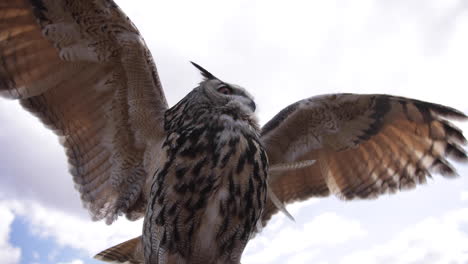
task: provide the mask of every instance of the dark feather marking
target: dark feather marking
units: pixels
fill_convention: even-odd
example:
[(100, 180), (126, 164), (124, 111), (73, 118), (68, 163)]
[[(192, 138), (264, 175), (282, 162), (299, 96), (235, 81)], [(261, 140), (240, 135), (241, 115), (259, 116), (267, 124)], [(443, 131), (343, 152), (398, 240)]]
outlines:
[(263, 149), (261, 149), (260, 154), (261, 161), (263, 165), (263, 168), (262, 168), (264, 172), (268, 171), (268, 161), (266, 153)]
[(219, 162), (220, 153), (216, 151), (215, 150), (212, 154), (212, 162), (211, 169), (213, 169), (217, 167)]
[[(375, 180), (372, 179), (371, 176), (380, 166), (381, 164), (377, 162), (376, 162), (372, 168), (366, 168), (371, 170), (363, 177), (361, 177), (363, 182), (369, 182), (369, 184), (362, 184), (358, 186), (355, 186), (355, 195), (362, 198), (361, 195), (367, 195), (370, 193), (367, 188), (371, 188), (375, 186)], [(363, 150), (367, 152), (371, 155), (375, 155), (376, 158), (377, 156), (376, 151), (374, 146), (372, 145), (371, 144), (367, 150), (364, 148)], [(341, 193), (345, 192), (343, 190)]]
[[(356, 186), (355, 195), (361, 198), (367, 198), (370, 193), (374, 190), (375, 185), (376, 181), (372, 181), (368, 183), (370, 184), (363, 184), (359, 186)], [(366, 180), (371, 179), (371, 175), (373, 174), (375, 170), (377, 170), (378, 164), (371, 169), (367, 175)], [(347, 197), (343, 194), (345, 198)]]
[(208, 180), (208, 182), (204, 188), (200, 190), (199, 195), (206, 196), (211, 190), (212, 192), (214, 180)]
[(246, 160), (247, 156), (246, 158), (246, 153), (244, 152), (239, 158), (236, 169), (236, 173), (239, 174), (241, 173), (244, 168), (244, 167)]
[(246, 202), (246, 210), (248, 210), (253, 207), (253, 201), (254, 187), (252, 177), (249, 177), (248, 188), (247, 187), (247, 192), (245, 192), (244, 197), (244, 202)]
[(180, 155), (186, 157), (194, 158), (201, 153), (205, 152), (207, 148), (207, 145), (202, 142), (201, 142), (200, 138), (203, 134), (205, 130), (202, 128), (198, 128), (200, 129), (194, 129), (190, 131), (186, 132), (182, 132), (177, 140), (177, 146), (185, 146), (185, 143), (188, 139), (191, 143), (185, 149), (180, 152)]
[[(184, 208), (191, 212), (193, 215), (194, 213), (195, 212), (191, 209), (193, 209), (192, 204), (192, 198), (188, 199), (184, 204)], [(192, 217), (188, 217), (186, 220), (190, 221), (194, 219)]]
[(189, 210), (189, 214), (188, 214), (186, 219), (184, 220), (184, 224), (194, 223), (193, 222), (195, 217), (196, 211), (193, 210), (191, 204), (191, 200), (186, 203), (185, 206), (185, 210), (186, 208), (188, 212)]
[(207, 197), (205, 196), (200, 196), (200, 197), (195, 205), (194, 204), (193, 210), (198, 210), (203, 209), (206, 205)]
[(414, 174), (418, 179), (419, 182), (421, 183), (425, 183), (426, 181), (426, 177), (432, 178), (432, 176), (426, 168), (419, 166), (422, 165), (418, 163)]
[(234, 247), (234, 243), (236, 240), (236, 238), (238, 235), (239, 230), (237, 230), (231, 234), (228, 239), (227, 239), (221, 243), (221, 247), (220, 247), (222, 252), (226, 252), (229, 254), (231, 253)]
[(260, 206), (266, 202), (264, 201), (262, 201), (262, 197), (261, 196), (264, 191), (265, 191), (263, 187), (259, 187), (261, 188), (257, 189), (256, 193), (257, 207), (260, 208), (262, 207)]
[[(442, 116), (457, 119), (465, 120), (468, 117), (462, 112), (456, 109), (446, 106), (439, 104), (422, 101), (414, 99), (410, 99), (403, 97), (396, 96), (392, 96), (390, 97), (395, 99), (403, 105), (403, 103), (413, 103), (423, 115), (431, 112), (432, 111)], [(415, 120), (413, 120), (409, 118), (409, 120), (413, 121)], [(427, 113), (422, 113), (425, 112)]]
[(239, 184), (235, 184), (235, 196), (233, 197), (240, 197), (241, 193), (241, 188)]
[[(167, 166), (164, 166), (162, 170), (158, 173), (157, 177), (153, 183), (151, 189), (152, 187), (152, 191), (156, 183), (159, 185), (156, 187), (161, 187), (164, 182), (170, 166), (170, 164), (167, 167), (167, 169), (164, 168)], [(165, 164), (170, 163), (172, 163), (171, 159)]]
[(181, 151), (180, 154), (181, 156), (186, 157), (195, 158), (202, 153), (205, 153), (207, 149), (207, 145), (203, 144), (204, 143), (200, 143), (198, 144), (192, 145)]
[(46, 26), (44, 25), (49, 24), (53, 22), (49, 20), (45, 14), (48, 10), (42, 0), (29, 0), (29, 1), (33, 8), (33, 12), (34, 16), (38, 19), (41, 25), (42, 26)]
[(240, 240), (247, 240), (248, 236), (250, 233), (250, 228), (249, 221), (251, 221), (251, 218), (247, 218), (244, 224), (243, 232), (242, 233), (240, 238), (242, 239)]
[(226, 166), (229, 160), (234, 153), (235, 151), (234, 149), (230, 149), (223, 157), (221, 160), (221, 169), (224, 169)]
[[(178, 206), (178, 202), (177, 202), (173, 204), (171, 204), (173, 205), (169, 208), (168, 213), (169, 216), (173, 216), (175, 213)], [(177, 223), (177, 221), (174, 222)]]
[[(203, 186), (201, 185), (206, 181), (209, 176), (207, 176), (203, 174), (195, 178), (190, 181), (190, 184), (192, 184), (198, 187)], [(198, 190), (200, 188), (197, 188), (197, 189)]]
[(200, 172), (203, 167), (206, 163), (207, 161), (207, 157), (205, 157), (205, 158), (198, 162), (197, 162), (195, 166), (193, 167), (192, 172), (195, 177), (198, 177), (200, 174)]
[(233, 203), (235, 202), (235, 185), (233, 177), (234, 177), (232, 171), (231, 171), (228, 176), (228, 188), (229, 192), (228, 201), (228, 206)]
[(188, 168), (187, 167), (183, 167), (181, 168), (177, 168), (175, 174), (177, 178), (177, 179), (181, 180), (185, 175), (188, 170)]
[(246, 153), (245, 151), (246, 159), (249, 163), (249, 164), (253, 164), (255, 161), (255, 154), (257, 151), (257, 147), (256, 147), (254, 142), (251, 137), (248, 137), (246, 136), (248, 144), (248, 147)]
[(195, 191), (196, 186), (194, 181), (193, 179), (189, 182), (188, 187), (188, 189), (190, 193), (194, 193)]
[(163, 236), (161, 240), (161, 245), (166, 245), (167, 243), (167, 236), (165, 228), (163, 231)]
[(163, 205), (159, 213), (157, 218), (156, 219), (156, 224), (161, 225), (159, 226), (164, 226), (166, 221), (165, 220), (165, 205)]
[(179, 243), (180, 239), (180, 233), (179, 235), (178, 225), (177, 223), (179, 222), (178, 217), (179, 219), (179, 215), (177, 215), (174, 220), (175, 225), (174, 223), (173, 226), (173, 231), (174, 243)]
[(357, 181), (351, 182), (352, 178), (347, 177), (343, 176), (342, 178), (346, 180), (346, 187), (341, 190), (341, 192), (346, 198), (347, 199), (352, 199), (356, 194), (356, 188), (357, 188), (362, 185), (365, 180), (367, 180), (366, 175), (361, 175), (361, 171), (359, 170), (358, 170), (362, 164), (361, 165), (360, 159), (362, 159), (362, 157), (357, 157), (357, 155), (351, 155), (349, 161), (346, 165), (343, 163), (340, 164), (338, 172), (346, 169), (347, 170), (340, 174), (348, 174), (350, 170), (352, 173), (356, 174), (356, 177)]
[(187, 191), (188, 187), (187, 184), (183, 183), (181, 184), (179, 184), (174, 187), (175, 191), (179, 194), (180, 194), (184, 195)]
[(162, 170), (157, 174), (157, 178), (153, 182), (151, 188), (151, 192), (155, 191), (154, 197), (151, 203), (151, 208), (154, 208), (154, 203), (155, 205), (156, 200), (159, 196), (164, 197), (161, 195), (162, 189), (162, 184), (168, 172), (169, 168), (172, 164), (174, 162), (175, 156), (174, 154), (170, 155), (169, 154), (169, 159), (165, 164)]
[(464, 120), (468, 117), (462, 112), (456, 109), (446, 106), (439, 104), (423, 102), (418, 100), (414, 100), (416, 101), (426, 105), (429, 109), (430, 110), (435, 112), (445, 117)]
[(398, 100), (398, 101), (401, 105), (403, 109), (403, 111), (405, 115), (408, 120), (413, 121), (409, 114), (407, 104), (409, 103), (405, 100)]
[(190, 131), (189, 134), (189, 138), (192, 143), (193, 144), (199, 141), (203, 134), (206, 130), (206, 127), (202, 127), (200, 128), (196, 128)]
[(445, 133), (448, 135), (448, 138), (453, 138), (462, 144), (466, 144), (467, 143), (467, 139), (464, 136), (461, 129), (458, 128), (454, 126), (449, 122), (445, 120), (439, 120), (443, 125)]
[(260, 176), (259, 165), (257, 161), (254, 162), (253, 171), (253, 178), (258, 182), (262, 182), (262, 177)]
[(430, 104), (419, 101), (414, 101), (416, 102), (413, 102), (416, 107), (421, 114), (425, 123), (431, 123), (429, 122), (433, 119), (430, 110), (431, 105)]
[(238, 137), (234, 137), (230, 139), (228, 144), (230, 148), (231, 148), (235, 149), (237, 146), (240, 140), (240, 138)]
[[(220, 155), (218, 149), (223, 149), (224, 145), (223, 147), (224, 142), (219, 142), (218, 140), (218, 144), (209, 144), (209, 151), (211, 155), (211, 159), (212, 163), (211, 168), (213, 169), (218, 166), (219, 159)], [(222, 126), (216, 125), (218, 126), (210, 126), (208, 129), (207, 137), (208, 139), (215, 140), (219, 134), (223, 132), (224, 128)]]
[(225, 204), (222, 200), (219, 205), (219, 212), (221, 216), (226, 217), (226, 211)]
[(230, 139), (228, 145), (229, 149), (226, 153), (221, 160), (221, 168), (225, 168), (225, 167), (231, 156), (235, 154), (237, 150), (237, 145), (239, 141), (239, 137), (235, 137)]
[(371, 137), (377, 134), (381, 129), (383, 125), (383, 121), (386, 114), (390, 109), (390, 102), (388, 98), (383, 96), (377, 96), (373, 98), (374, 103), (372, 108), (373, 112), (370, 116), (370, 118), (374, 120), (374, 122), (370, 124), (368, 128), (364, 130), (362, 135), (358, 136), (359, 139), (363, 141), (367, 140)]
[(446, 160), (442, 158), (437, 158), (439, 159), (435, 159), (430, 168), (435, 170), (442, 175), (448, 177), (455, 176), (456, 174), (456, 172), (454, 170)]
[(166, 195), (161, 195), (157, 200), (158, 204), (163, 205), (165, 198), (164, 200), (165, 196)]
[(218, 239), (223, 236), (225, 232), (226, 232), (230, 222), (229, 220), (230, 218), (228, 217), (224, 217), (222, 226), (219, 230), (216, 236)]
[(187, 234), (188, 234), (188, 241), (192, 241), (192, 239), (194, 231), (194, 222), (192, 221), (191, 220), (189, 230)]
[(445, 150), (445, 155), (454, 159), (461, 162), (467, 162), (468, 160), (467, 154), (465, 150), (459, 146), (455, 144), (449, 143), (447, 143)]

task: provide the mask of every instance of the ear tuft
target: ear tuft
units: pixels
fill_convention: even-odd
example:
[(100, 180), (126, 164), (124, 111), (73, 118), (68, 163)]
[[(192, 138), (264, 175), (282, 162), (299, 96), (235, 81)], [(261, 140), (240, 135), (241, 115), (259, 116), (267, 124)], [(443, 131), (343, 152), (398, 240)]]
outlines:
[(218, 79), (215, 76), (199, 65), (191, 61), (190, 61), (192, 65), (196, 67), (200, 72), (206, 81), (207, 80)]

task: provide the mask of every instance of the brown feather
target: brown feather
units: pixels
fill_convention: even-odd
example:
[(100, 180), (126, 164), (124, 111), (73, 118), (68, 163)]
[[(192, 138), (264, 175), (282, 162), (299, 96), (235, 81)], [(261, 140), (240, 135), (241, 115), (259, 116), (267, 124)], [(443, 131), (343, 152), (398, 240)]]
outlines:
[[(159, 142), (163, 134), (163, 115), (167, 105), (151, 54), (134, 26), (115, 4), (103, 1), (39, 1), (13, 0), (2, 2), (0, 10), (0, 96), (20, 100), (21, 104), (61, 137), (70, 165), (70, 170), (85, 206), (95, 220), (106, 218), (109, 223), (125, 212), (134, 219), (142, 216), (140, 199), (146, 200), (141, 194), (147, 176), (150, 172), (145, 171), (145, 161), (150, 162), (152, 158), (145, 158), (146, 142)], [(89, 12), (89, 10), (100, 10), (100, 12)], [(133, 212), (137, 207), (140, 212)]]
[[(463, 120), (468, 118), (461, 112), (449, 107), (406, 98), (383, 95), (369, 95), (339, 94), (314, 97), (296, 103), (281, 112), (262, 128), (262, 139), (272, 165), (279, 163), (292, 162), (308, 159), (315, 159), (319, 161), (309, 167), (279, 173), (270, 178), (269, 184), (280, 201), (287, 203), (332, 193), (343, 199), (362, 199), (375, 198), (382, 194), (395, 192), (399, 190), (414, 188), (418, 184), (424, 184), (432, 171), (449, 177), (457, 174), (446, 158), (464, 162), (468, 161), (467, 154), (460, 144), (465, 144), (466, 140), (460, 129), (456, 127), (444, 118)], [(265, 224), (277, 210), (269, 200), (261, 221)]]
[(105, 262), (115, 263), (144, 264), (143, 246), (142, 248), (141, 236), (138, 237), (134, 238), (110, 248), (103, 251), (94, 256), (94, 258)]

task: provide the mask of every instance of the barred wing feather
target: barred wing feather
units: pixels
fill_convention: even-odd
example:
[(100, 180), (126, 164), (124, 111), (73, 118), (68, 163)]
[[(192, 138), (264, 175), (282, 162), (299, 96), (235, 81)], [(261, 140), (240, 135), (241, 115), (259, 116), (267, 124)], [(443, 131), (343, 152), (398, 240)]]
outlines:
[[(464, 162), (468, 160), (466, 153), (462, 146), (467, 142), (461, 131), (448, 120), (466, 120), (467, 116), (460, 111), (445, 106), (407, 98), (384, 95), (332, 94), (314, 97), (300, 101), (284, 109), (262, 128), (261, 139), (266, 149), (271, 164), (294, 162), (305, 160), (317, 160), (313, 165), (294, 170), (288, 170), (272, 174), (268, 183), (280, 201), (289, 203), (314, 197), (334, 194), (345, 200), (374, 198), (385, 193), (393, 193), (402, 189), (412, 189), (418, 184), (424, 183), (433, 171), (449, 178), (457, 173), (446, 158)], [(264, 224), (279, 209), (269, 200), (262, 219)]]
[(145, 199), (142, 194), (142, 189), (148, 173), (145, 162), (148, 153), (147, 142), (158, 141), (163, 137), (163, 114), (168, 106), (150, 53), (138, 31), (128, 18), (112, 1), (98, 0), (67, 1), (49, 0), (5, 0), (0, 2), (0, 95), (12, 99), (19, 99), (20, 103), (60, 137), (66, 150), (71, 172), (82, 200), (95, 220), (106, 218), (109, 224), (119, 215), (126, 214), (131, 219), (140, 218), (144, 211)]

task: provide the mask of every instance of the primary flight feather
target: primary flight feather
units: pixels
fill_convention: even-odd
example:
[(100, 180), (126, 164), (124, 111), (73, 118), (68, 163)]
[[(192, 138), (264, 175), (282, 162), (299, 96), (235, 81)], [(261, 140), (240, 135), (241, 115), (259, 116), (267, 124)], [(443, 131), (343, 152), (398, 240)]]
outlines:
[(450, 120), (467, 120), (466, 114), (449, 107), (407, 98), (385, 95), (332, 94), (308, 98), (288, 106), (260, 129), (255, 117), (255, 103), (247, 91), (241, 87), (224, 82), (194, 63), (205, 79), (176, 105), (169, 109), (151, 54), (137, 29), (113, 1), (99, 0), (68, 1), (52, 0), (1, 0), (0, 5), (0, 95), (17, 100), (60, 137), (67, 155), (71, 173), (84, 205), (90, 212), (94, 221), (104, 219), (110, 224), (122, 214), (133, 221), (145, 216), (142, 237), (130, 240), (100, 253), (96, 258), (121, 263), (238, 263), (247, 242), (285, 203), (333, 194), (344, 199), (366, 199), (423, 184), (433, 171), (446, 176), (457, 175), (447, 158), (467, 162), (467, 155), (462, 146), (467, 143), (461, 131)]

